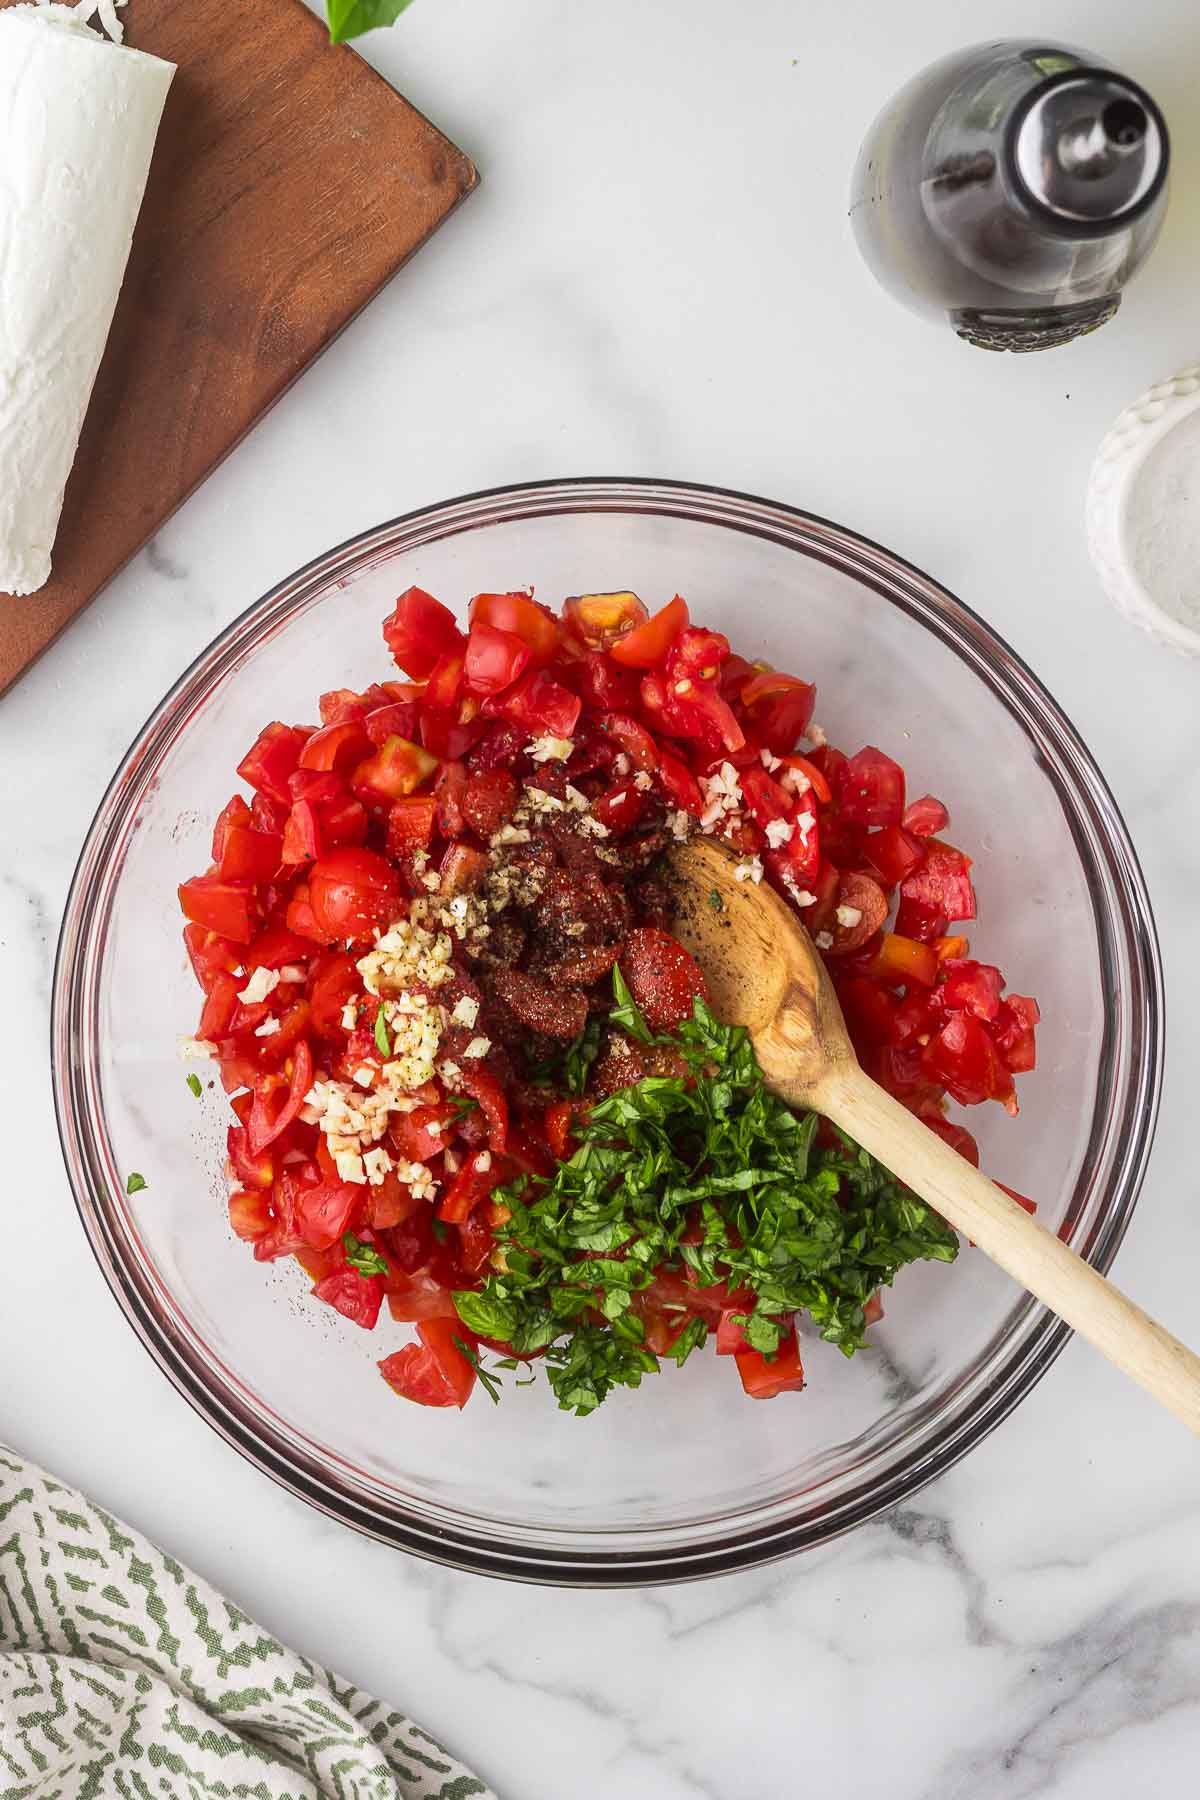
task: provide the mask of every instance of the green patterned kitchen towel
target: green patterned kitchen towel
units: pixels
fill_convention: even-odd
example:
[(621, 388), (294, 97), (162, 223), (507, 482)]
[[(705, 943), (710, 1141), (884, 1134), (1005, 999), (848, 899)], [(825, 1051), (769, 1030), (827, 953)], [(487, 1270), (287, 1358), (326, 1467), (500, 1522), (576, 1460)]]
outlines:
[(191, 1572), (101, 1509), (0, 1445), (0, 1797), (4, 1800), (163, 1800), (296, 1800), (495, 1799), (490, 1790), (406, 1717), (289, 1650)]

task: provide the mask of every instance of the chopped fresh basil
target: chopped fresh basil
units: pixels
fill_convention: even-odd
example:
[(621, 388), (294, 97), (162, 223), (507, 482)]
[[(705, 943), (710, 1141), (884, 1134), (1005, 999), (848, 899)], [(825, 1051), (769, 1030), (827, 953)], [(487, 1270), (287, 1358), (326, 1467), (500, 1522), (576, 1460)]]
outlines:
[(126, 1193), (130, 1196), (140, 1191), (147, 1189), (148, 1183), (140, 1173), (134, 1172), (128, 1176), (126, 1184)]
[[(562, 1408), (586, 1415), (617, 1386), (636, 1386), (659, 1366), (644, 1337), (656, 1274), (665, 1269), (699, 1289), (718, 1287), (750, 1297), (736, 1316), (752, 1349), (773, 1358), (795, 1314), (805, 1312), (820, 1335), (850, 1355), (865, 1343), (864, 1307), (878, 1287), (914, 1259), (954, 1260), (958, 1238), (940, 1217), (843, 1135), (817, 1143), (817, 1115), (792, 1111), (766, 1089), (746, 1031), (722, 1025), (699, 999), (690, 1018), (670, 1039), (655, 1039), (616, 968), (612, 1022), (643, 1043), (673, 1043), (689, 1069), (688, 1077), (649, 1077), (597, 1103), (575, 1129), (579, 1147), (548, 1181), (524, 1175), (495, 1194), (511, 1214), (494, 1232), (504, 1263), (475, 1290), (453, 1295), (460, 1318), (475, 1334), (509, 1343), (518, 1356), (544, 1349), (546, 1374)], [(706, 1339), (707, 1319), (691, 1315), (669, 1352), (681, 1364)]]
[(474, 1368), (480, 1383), (496, 1406), (500, 1403), (500, 1384), (485, 1368), (477, 1352), (458, 1336), (454, 1336), (452, 1341), (459, 1351)]
[(385, 1057), (391, 1056), (392, 1044), (389, 1036), (387, 1022), (382, 1003), (376, 1015), (374, 1030), (374, 1040), (381, 1054)]
[(190, 1072), (186, 1078), (186, 1082), (193, 1095), (197, 1098), (202, 1097), (202, 1085), (199, 1076), (194, 1072)]
[(351, 1232), (346, 1232), (343, 1241), (346, 1263), (365, 1279), (376, 1275), (385, 1276), (389, 1273), (389, 1265), (386, 1259), (371, 1246), (362, 1242)]

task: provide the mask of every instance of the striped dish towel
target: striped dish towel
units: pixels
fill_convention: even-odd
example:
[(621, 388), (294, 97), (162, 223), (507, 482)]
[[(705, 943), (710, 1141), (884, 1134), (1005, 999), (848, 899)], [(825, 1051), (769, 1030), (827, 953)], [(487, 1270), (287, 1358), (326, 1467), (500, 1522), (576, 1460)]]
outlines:
[(0, 1797), (4, 1800), (161, 1800), (162, 1796), (228, 1800), (394, 1800), (496, 1800), (489, 1789), (406, 1717), (287, 1649), (196, 1576), (112, 1516), (0, 1445)]

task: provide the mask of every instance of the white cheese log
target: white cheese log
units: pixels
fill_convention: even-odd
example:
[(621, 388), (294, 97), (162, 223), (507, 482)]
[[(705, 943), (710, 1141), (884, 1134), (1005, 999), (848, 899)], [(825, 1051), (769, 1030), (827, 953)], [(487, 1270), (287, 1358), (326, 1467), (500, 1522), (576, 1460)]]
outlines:
[(115, 44), (64, 17), (61, 10), (0, 10), (0, 593), (30, 594), (47, 581), (64, 492), (116, 305), (174, 64)]

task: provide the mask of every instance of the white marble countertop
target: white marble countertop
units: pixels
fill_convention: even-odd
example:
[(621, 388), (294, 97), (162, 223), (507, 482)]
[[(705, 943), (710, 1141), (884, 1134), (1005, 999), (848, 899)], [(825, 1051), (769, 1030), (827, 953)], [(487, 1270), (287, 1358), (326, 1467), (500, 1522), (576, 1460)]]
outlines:
[[(177, 1552), (291, 1642), (414, 1712), (513, 1800), (601, 1796), (745, 1800), (832, 1789), (862, 1800), (1116, 1800), (1138, 1784), (1154, 1793), (1194, 1791), (1200, 1748), (1200, 1454), (1185, 1433), (1076, 1342), (1004, 1427), (911, 1506), (808, 1558), (735, 1579), (639, 1594), (525, 1590), (424, 1566), (359, 1539), (284, 1495), (216, 1438), (152, 1366), (108, 1295), (81, 1235), (57, 1151), (46, 1059), (49, 983), (57, 925), (77, 849), (109, 774), (155, 700), (214, 632), (277, 579), (330, 544), (404, 509), (491, 484), (568, 473), (664, 474), (761, 492), (846, 522), (927, 568), (979, 609), (1028, 659), (1076, 722), (1115, 789), (1141, 853), (1161, 930), (1172, 1019), (1163, 1117), (1143, 1199), (1116, 1268), (1122, 1283), (1178, 1333), (1200, 1341), (1200, 1196), (1195, 1171), (1200, 668), (1175, 659), (1121, 620), (1101, 595), (1086, 558), (1081, 510), (1090, 457), (1113, 416), (1146, 385), (1196, 357), (1200, 238), (1200, 18), (1190, 0), (1059, 0), (1056, 28), (1124, 66), (1156, 93), (1176, 133), (1176, 193), (1161, 245), (1112, 326), (1066, 350), (1021, 360), (984, 356), (894, 307), (860, 267), (845, 222), (845, 191), (858, 139), (877, 106), (917, 66), (972, 35), (952, 0), (901, 9), (880, 0), (721, 0), (421, 0), (365, 53), (479, 160), (483, 187), (99, 602), (0, 706), (0, 1085), (8, 1121), (0, 1340), (0, 1434)], [(999, 35), (1046, 23), (1028, 0), (996, 0), (978, 24)]]

